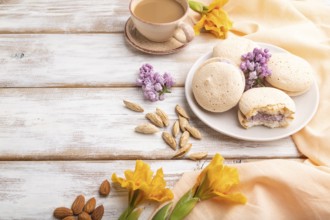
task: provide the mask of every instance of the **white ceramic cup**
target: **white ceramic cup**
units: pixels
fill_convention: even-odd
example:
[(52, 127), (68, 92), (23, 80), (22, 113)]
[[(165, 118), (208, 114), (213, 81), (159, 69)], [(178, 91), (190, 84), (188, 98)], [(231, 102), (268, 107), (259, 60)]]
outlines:
[[(180, 42), (184, 43), (190, 42), (194, 37), (194, 31), (192, 27), (184, 22), (188, 14), (189, 9), (188, 0), (176, 0), (183, 8), (185, 13), (182, 17), (174, 21), (166, 23), (156, 23), (150, 22), (143, 20), (135, 15), (134, 12), (135, 8), (140, 2), (145, 0), (131, 0), (129, 8), (131, 14), (131, 18), (133, 22), (136, 29), (144, 36), (148, 39), (155, 42), (164, 42), (169, 40), (170, 38), (175, 37), (174, 35), (177, 29), (182, 29), (186, 37), (185, 42), (182, 42), (182, 40), (178, 39)], [(166, 13), (166, 11), (163, 12)], [(161, 1), (163, 0), (158, 0)]]

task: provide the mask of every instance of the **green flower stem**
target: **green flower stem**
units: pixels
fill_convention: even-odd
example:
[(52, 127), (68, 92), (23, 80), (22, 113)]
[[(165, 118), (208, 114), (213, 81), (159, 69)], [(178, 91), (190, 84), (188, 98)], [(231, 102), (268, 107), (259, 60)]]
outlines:
[(134, 207), (128, 206), (126, 210), (122, 213), (118, 220), (126, 220), (130, 214), (131, 214), (134, 209)]
[(171, 91), (165, 86), (164, 85), (162, 92), (161, 90), (160, 94), (171, 93)]
[(135, 209), (135, 207), (129, 206), (128, 206), (126, 210), (122, 213), (118, 220), (138, 220), (139, 217), (142, 211), (142, 209)]
[(129, 205), (132, 207), (137, 207), (137, 206), (141, 201), (142, 197), (141, 199), (141, 193), (139, 189), (138, 189), (136, 190), (135, 190), (131, 192), (130, 193), (131, 196), (129, 198)]
[(212, 196), (212, 194), (211, 196), (209, 192), (208, 194), (209, 187), (206, 186), (208, 186), (208, 182), (207, 184), (209, 178), (208, 175), (208, 173), (206, 173), (200, 184), (199, 184), (197, 189), (195, 191), (194, 197), (196, 197), (200, 199), (200, 201), (206, 200), (211, 198)]
[(170, 211), (170, 210), (172, 207), (173, 202), (171, 202), (167, 204), (160, 209), (158, 211), (152, 218), (152, 220), (165, 220), (169, 217)]
[(134, 190), (136, 191), (130, 191), (129, 194), (129, 205), (125, 211), (123, 212), (119, 218), (119, 220), (128, 220), (128, 219), (132, 220), (137, 219), (141, 212), (141, 210), (135, 210), (135, 209), (141, 201), (141, 194), (139, 190)]
[(127, 216), (126, 220), (138, 220), (139, 217), (142, 211), (142, 210), (143, 209), (139, 208), (137, 209), (136, 209)]
[(262, 79), (258, 78), (256, 80), (256, 84), (260, 87), (265, 87), (265, 86)]
[(185, 193), (177, 203), (172, 212), (170, 218), (170, 220), (181, 220), (185, 218), (193, 209), (196, 205), (198, 203), (199, 199), (198, 197), (193, 197), (193, 191), (191, 190), (189, 190), (186, 194)]

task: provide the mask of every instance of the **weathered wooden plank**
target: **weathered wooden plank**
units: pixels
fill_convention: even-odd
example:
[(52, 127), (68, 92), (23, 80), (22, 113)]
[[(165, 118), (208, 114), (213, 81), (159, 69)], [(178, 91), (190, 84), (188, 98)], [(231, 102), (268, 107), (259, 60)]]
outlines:
[[(104, 179), (110, 180), (112, 173), (116, 172), (119, 176), (123, 176), (123, 171), (129, 169), (134, 170), (135, 161), (103, 161), (94, 162), (78, 161), (74, 162), (64, 161), (51, 162), (47, 161), (43, 162), (32, 162), (23, 161), (19, 162), (0, 162), (0, 205), (1, 219), (22, 219), (26, 220), (43, 219), (54, 219), (52, 216), (53, 211), (56, 207), (63, 206), (70, 207), (76, 196), (82, 194), (87, 198), (95, 197), (98, 204), (103, 204), (105, 208), (104, 219), (117, 219), (127, 204), (127, 192), (117, 187), (112, 187), (111, 194), (107, 197), (100, 197), (98, 193), (98, 187)], [(197, 162), (189, 161), (146, 161), (154, 172), (159, 168), (163, 168), (165, 179), (170, 189), (178, 181), (183, 173), (195, 170), (199, 170), (207, 164), (205, 160)], [(153, 206), (149, 206), (143, 213), (142, 219), (147, 219), (153, 210)], [(235, 163), (238, 161), (226, 160), (226, 163)]]
[(123, 31), (125, 22), (130, 15), (128, 8), (129, 0), (113, 0), (109, 1), (99, 0), (92, 1), (84, 0), (77, 0), (73, 1), (59, 0), (0, 0), (0, 15), (1, 19), (0, 24), (0, 33), (62, 33), (113, 32)]
[[(170, 159), (174, 153), (163, 141), (161, 137), (161, 131), (153, 135), (144, 135), (133, 132), (136, 125), (147, 122), (143, 113), (132, 112), (124, 107), (122, 100), (129, 99), (141, 104), (145, 107), (145, 112), (154, 112), (156, 107), (160, 107), (168, 113), (172, 124), (177, 118), (174, 109), (177, 103), (189, 109), (188, 105), (185, 100), (183, 88), (175, 88), (165, 101), (153, 103), (144, 100), (141, 90), (137, 88), (63, 88), (59, 89), (53, 88), (25, 88), (13, 89), (0, 89), (0, 160), (50, 160), (101, 159), (133, 159), (137, 158), (158, 159)], [(201, 130), (203, 137), (201, 141), (190, 139), (193, 146), (192, 152), (201, 151), (207, 151), (212, 155), (219, 151), (226, 157), (235, 158), (277, 158), (281, 157), (292, 158), (301, 157), (290, 137), (272, 142), (254, 142), (242, 141), (225, 136), (209, 128), (193, 115), (191, 123)]]
[[(0, 24), (0, 33), (88, 33), (98, 33), (121, 32), (124, 30), (124, 25), (130, 14), (128, 8), (130, 0), (110, 0), (112, 1), (98, 0), (91, 1), (85, 0), (77, 0), (73, 1), (59, 0), (0, 0), (0, 15), (1, 19)], [(230, 15), (233, 9), (230, 1), (225, 7), (227, 11)], [(329, 0), (317, 1), (329, 5)], [(212, 0), (199, 0), (208, 4)], [(296, 2), (300, 1), (292, 1)]]
[(123, 86), (134, 86), (139, 68), (144, 63), (150, 63), (154, 66), (156, 70), (162, 73), (166, 71), (172, 73), (177, 83), (176, 86), (183, 86), (187, 73), (194, 62), (201, 56), (207, 52), (211, 51), (213, 46), (218, 40), (210, 36), (197, 37), (193, 42), (181, 51), (176, 54), (165, 56), (156, 56), (144, 54), (137, 51), (125, 42), (123, 34), (110, 34), (52, 35), (0, 35), (0, 87), (84, 87)]
[[(27, 220), (38, 219), (53, 219), (52, 214), (55, 208), (61, 206), (71, 207), (73, 201), (77, 195), (83, 194), (88, 198), (95, 197), (98, 204), (103, 204), (105, 208), (105, 214), (103, 219), (117, 219), (127, 204), (127, 192), (121, 189), (117, 190), (113, 188), (109, 197), (100, 197), (97, 190), (104, 179), (110, 180), (112, 173), (115, 172), (122, 177), (124, 170), (129, 169), (134, 170), (135, 161), (115, 161), (93, 162), (75, 162), (61, 161), (57, 162), (0, 162), (0, 205), (1, 219), (23, 219)], [(174, 183), (178, 180), (183, 172), (200, 168), (204, 164), (200, 162), (182, 161), (148, 161), (154, 171), (162, 167), (165, 174), (169, 186), (173, 187)]]

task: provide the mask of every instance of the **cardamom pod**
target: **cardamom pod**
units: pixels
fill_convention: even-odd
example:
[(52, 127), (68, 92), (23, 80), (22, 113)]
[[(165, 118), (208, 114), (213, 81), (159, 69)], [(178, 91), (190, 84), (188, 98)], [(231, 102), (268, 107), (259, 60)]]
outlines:
[(202, 137), (201, 133), (200, 132), (197, 128), (196, 128), (192, 126), (188, 125), (185, 127), (186, 131), (188, 131), (191, 135), (191, 136), (197, 139), (201, 139)]
[(176, 154), (172, 157), (173, 159), (176, 158), (181, 158), (191, 149), (192, 145), (191, 143), (190, 143), (186, 145), (176, 152)]
[(159, 129), (155, 126), (154, 125), (149, 123), (145, 123), (145, 124), (138, 125), (135, 129), (136, 132), (144, 134), (153, 134), (159, 131)]
[(177, 146), (176, 142), (172, 135), (169, 133), (165, 131), (162, 133), (162, 137), (165, 142), (174, 150), (176, 150)]
[(124, 103), (127, 108), (133, 111), (138, 112), (143, 112), (144, 110), (141, 106), (135, 103), (125, 100), (123, 100)]
[(203, 159), (207, 157), (208, 153), (206, 152), (199, 152), (197, 153), (190, 153), (192, 154), (188, 155), (189, 159), (194, 160), (194, 161)]
[(189, 126), (189, 123), (187, 119), (185, 117), (179, 116), (179, 125), (182, 132), (186, 131), (186, 128), (185, 128), (188, 124)]
[(147, 113), (146, 116), (147, 119), (151, 122), (158, 127), (164, 127), (163, 121), (162, 120), (157, 114), (153, 113)]
[(172, 134), (175, 138), (179, 133), (180, 129), (179, 125), (179, 121), (178, 120), (174, 122), (176, 123), (173, 124), (172, 130)]
[(179, 143), (180, 147), (185, 147), (183, 146), (187, 145), (190, 135), (188, 131), (183, 131), (185, 132), (181, 135)]
[(175, 109), (178, 115), (182, 115), (181, 116), (186, 118), (188, 121), (190, 119), (189, 115), (187, 113), (181, 106), (177, 105), (176, 105)]
[(156, 108), (156, 113), (161, 119), (163, 123), (166, 127), (169, 125), (169, 120), (168, 116), (164, 111), (159, 108)]

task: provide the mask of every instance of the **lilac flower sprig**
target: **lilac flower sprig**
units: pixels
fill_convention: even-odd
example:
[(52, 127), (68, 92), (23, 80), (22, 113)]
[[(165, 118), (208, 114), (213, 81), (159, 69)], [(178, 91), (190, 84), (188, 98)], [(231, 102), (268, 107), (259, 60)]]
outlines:
[(261, 87), (265, 86), (264, 83), (265, 77), (270, 76), (271, 74), (271, 70), (269, 69), (267, 64), (271, 56), (268, 49), (254, 48), (255, 49), (251, 52), (247, 52), (249, 53), (243, 55), (242, 54), (240, 67), (243, 72), (245, 76), (246, 85), (245, 86), (245, 91), (252, 88), (257, 87)]
[(170, 90), (173, 86), (175, 83), (172, 77), (169, 73), (166, 73), (166, 72), (162, 75), (157, 72), (155, 72), (152, 65), (148, 64), (143, 64), (140, 69), (139, 72), (139, 76), (137, 80), (137, 85), (142, 87), (143, 93), (145, 98), (149, 100), (155, 102), (153, 101), (164, 100), (166, 95), (164, 94), (172, 92)]

